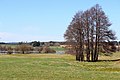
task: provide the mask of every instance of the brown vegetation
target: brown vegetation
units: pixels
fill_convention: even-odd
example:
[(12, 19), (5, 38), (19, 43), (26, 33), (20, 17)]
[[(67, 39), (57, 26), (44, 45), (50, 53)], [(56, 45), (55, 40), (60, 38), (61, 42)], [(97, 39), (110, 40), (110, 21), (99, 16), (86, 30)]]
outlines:
[(0, 53), (5, 53), (9, 54), (18, 53), (26, 54), (33, 53), (56, 53), (56, 51), (52, 49), (47, 46), (41, 47), (33, 47), (27, 44), (21, 44), (13, 48), (10, 46), (0, 46)]
[(41, 52), (42, 53), (56, 53), (56, 51), (46, 46), (44, 47), (43, 48)]

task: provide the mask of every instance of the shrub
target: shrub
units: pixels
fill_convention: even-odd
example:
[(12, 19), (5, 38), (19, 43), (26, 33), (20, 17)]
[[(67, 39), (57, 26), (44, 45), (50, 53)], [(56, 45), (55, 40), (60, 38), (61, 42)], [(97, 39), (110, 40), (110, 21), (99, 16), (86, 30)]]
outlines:
[(13, 48), (9, 46), (10, 47), (5, 48), (7, 49), (7, 54), (12, 54), (13, 52)]
[(44, 53), (56, 53), (56, 51), (46, 46), (44, 47), (43, 47), (41, 52)]
[(34, 50), (39, 52), (40, 54), (43, 49), (43, 47), (35, 47)]
[(30, 53), (28, 52), (33, 51), (33, 48), (29, 45), (24, 44), (17, 46), (15, 50), (18, 51), (22, 52), (22, 54), (26, 53)]

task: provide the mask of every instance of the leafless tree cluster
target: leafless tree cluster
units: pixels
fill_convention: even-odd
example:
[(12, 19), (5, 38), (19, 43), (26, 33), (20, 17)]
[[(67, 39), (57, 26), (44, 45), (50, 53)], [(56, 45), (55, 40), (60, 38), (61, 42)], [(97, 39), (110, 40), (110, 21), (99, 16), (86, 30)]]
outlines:
[(86, 56), (86, 60), (89, 61), (93, 61), (93, 62), (98, 60), (98, 55), (100, 51), (100, 47), (102, 46), (103, 42), (111, 40), (114, 40), (115, 39), (115, 35), (112, 30), (109, 29), (109, 26), (111, 26), (111, 22), (110, 24), (108, 17), (105, 14), (101, 7), (97, 4), (96, 5), (89, 9), (85, 11), (81, 11), (77, 12), (73, 18), (73, 19), (67, 29), (64, 35), (64, 36), (68, 43), (70, 43), (70, 45), (72, 45), (76, 53), (76, 60), (80, 61), (84, 61), (84, 56)]
[(24, 44), (20, 44), (22, 45), (18, 45), (18, 46), (14, 48), (14, 50), (23, 54), (28, 53), (29, 53), (34, 50), (32, 46)]
[(18, 45), (14, 47), (8, 46), (0, 46), (0, 53), (5, 53), (9, 54), (18, 53), (26, 54), (35, 53), (56, 53), (56, 51), (46, 46), (42, 47), (33, 47), (30, 45), (24, 44), (20, 44), (22, 45)]
[(21, 54), (29, 53), (34, 50), (32, 46), (24, 44), (16, 46), (15, 47), (9, 46), (1, 46), (0, 44), (0, 53), (5, 53), (9, 54), (18, 53), (23, 53)]

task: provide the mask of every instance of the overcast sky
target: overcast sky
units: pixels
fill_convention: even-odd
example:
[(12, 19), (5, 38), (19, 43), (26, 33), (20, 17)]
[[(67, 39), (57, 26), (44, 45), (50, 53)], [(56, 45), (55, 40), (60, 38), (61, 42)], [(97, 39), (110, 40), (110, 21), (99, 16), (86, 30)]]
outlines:
[(3, 42), (7, 42), (26, 41), (64, 41), (63, 34), (64, 36), (64, 33), (76, 12), (83, 10), (84, 11), (90, 8), (96, 4), (99, 4), (105, 12), (108, 17), (112, 23), (111, 29), (116, 32), (117, 40), (120, 40), (120, 0), (0, 0), (0, 41)]

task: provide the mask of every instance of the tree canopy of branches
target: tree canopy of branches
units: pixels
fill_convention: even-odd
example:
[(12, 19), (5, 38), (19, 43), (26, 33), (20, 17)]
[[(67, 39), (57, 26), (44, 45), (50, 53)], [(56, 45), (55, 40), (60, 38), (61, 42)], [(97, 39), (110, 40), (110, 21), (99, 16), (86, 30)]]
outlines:
[(84, 56), (86, 56), (86, 60), (89, 61), (93, 61), (91, 62), (98, 61), (98, 55), (100, 51), (100, 48), (103, 44), (103, 42), (111, 40), (113, 40), (117, 37), (115, 37), (115, 33), (113, 33), (113, 31), (108, 28), (112, 25), (111, 24), (108, 18), (105, 14), (101, 7), (97, 3), (96, 5), (89, 9), (85, 11), (80, 11), (78, 12), (74, 15), (73, 19), (67, 29), (64, 35), (64, 37), (70, 45), (72, 45), (76, 53), (76, 60), (80, 61), (84, 61)]

